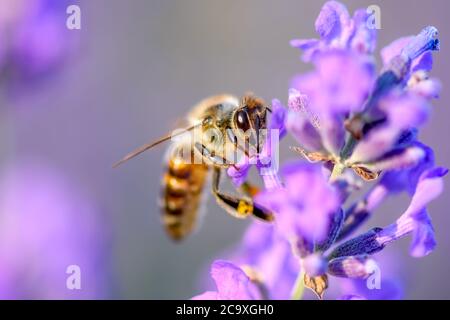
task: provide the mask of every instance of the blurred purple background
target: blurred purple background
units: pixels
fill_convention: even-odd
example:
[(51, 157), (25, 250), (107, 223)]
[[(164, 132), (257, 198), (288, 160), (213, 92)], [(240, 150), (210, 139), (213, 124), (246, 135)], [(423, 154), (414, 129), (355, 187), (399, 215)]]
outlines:
[[(276, 98), (286, 101), (289, 82), (292, 76), (311, 68), (300, 61), (298, 51), (289, 46), (289, 39), (315, 37), (314, 22), (324, 1), (283, 0), (278, 2), (255, 0), (238, 1), (176, 0), (164, 1), (126, 0), (0, 0), (0, 298), (133, 298), (146, 299), (189, 298), (198, 292), (198, 274), (221, 252), (238, 242), (248, 222), (232, 219), (210, 200), (207, 206), (208, 213), (201, 229), (182, 244), (174, 244), (166, 237), (159, 223), (160, 216), (157, 201), (159, 194), (163, 146), (117, 169), (112, 170), (110, 165), (134, 147), (174, 129), (177, 121), (198, 101), (208, 95), (227, 92), (239, 95), (249, 90), (268, 100)], [(432, 119), (420, 138), (436, 150), (437, 164), (448, 167), (450, 162), (448, 92), (446, 88), (450, 80), (450, 63), (446, 58), (450, 41), (448, 12), (450, 4), (447, 0), (417, 1), (406, 0), (380, 1), (344, 1), (350, 11), (373, 4), (381, 6), (381, 28), (379, 32), (378, 50), (399, 37), (417, 33), (426, 25), (434, 25), (440, 30), (441, 52), (435, 55), (435, 65), (432, 75), (441, 79), (444, 87), (441, 98), (435, 102)], [(413, 259), (407, 254), (408, 238), (389, 247), (390, 255), (399, 259), (398, 277), (404, 281), (406, 298), (450, 298), (450, 279), (444, 275), (450, 267), (450, 235), (446, 229), (450, 222), (448, 212), (449, 200), (446, 193), (430, 207), (437, 235), (438, 249), (425, 259)], [(371, 222), (371, 226), (389, 224), (404, 210), (407, 197), (388, 201)], [(80, 265), (82, 273), (82, 290), (72, 291), (65, 289), (66, 267), (71, 264)], [(81, 9), (82, 30), (66, 29), (66, 7), (77, 3)], [(294, 158), (285, 145), (282, 154), (283, 159)]]

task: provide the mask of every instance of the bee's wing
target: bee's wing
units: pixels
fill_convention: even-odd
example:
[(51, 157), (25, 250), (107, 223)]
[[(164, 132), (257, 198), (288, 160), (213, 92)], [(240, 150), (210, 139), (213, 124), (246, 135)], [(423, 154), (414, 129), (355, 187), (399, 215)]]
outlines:
[(196, 124), (190, 127), (180, 131), (174, 134), (175, 133), (168, 134), (158, 139), (147, 144), (141, 146), (131, 152), (124, 157), (113, 165), (113, 168), (115, 168), (127, 161), (154, 147), (160, 144), (169, 140), (174, 137), (181, 135), (188, 131), (190, 131), (201, 125), (201, 122), (200, 124)]

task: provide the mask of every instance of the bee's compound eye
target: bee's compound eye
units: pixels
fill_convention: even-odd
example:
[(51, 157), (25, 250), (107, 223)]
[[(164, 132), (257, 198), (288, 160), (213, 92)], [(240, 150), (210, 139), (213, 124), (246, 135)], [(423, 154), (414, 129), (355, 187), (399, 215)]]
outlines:
[(240, 111), (238, 111), (235, 116), (236, 125), (237, 127), (245, 132), (250, 129), (250, 125), (248, 116), (246, 112), (242, 110)]

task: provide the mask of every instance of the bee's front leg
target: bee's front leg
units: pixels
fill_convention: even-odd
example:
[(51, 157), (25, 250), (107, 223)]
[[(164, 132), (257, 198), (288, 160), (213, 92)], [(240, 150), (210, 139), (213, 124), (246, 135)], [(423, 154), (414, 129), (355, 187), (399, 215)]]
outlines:
[[(252, 215), (258, 218), (268, 222), (273, 221), (273, 214), (266, 209), (254, 204), (253, 200), (249, 197), (245, 196), (244, 197), (240, 197), (221, 192), (219, 189), (221, 173), (221, 168), (215, 168), (213, 175), (212, 191), (219, 205), (225, 209), (228, 213), (235, 217), (240, 218), (245, 218), (250, 215)], [(251, 195), (250, 191), (245, 193)], [(250, 184), (247, 184), (248, 187), (251, 187)]]

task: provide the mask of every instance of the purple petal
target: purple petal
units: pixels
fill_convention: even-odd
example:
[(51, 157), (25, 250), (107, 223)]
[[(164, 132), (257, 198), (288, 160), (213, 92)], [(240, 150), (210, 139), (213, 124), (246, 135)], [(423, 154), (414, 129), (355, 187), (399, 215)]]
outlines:
[(412, 73), (413, 72), (422, 71), (431, 71), (433, 66), (433, 60), (432, 53), (430, 52), (426, 52), (413, 61), (411, 68)]
[(294, 39), (290, 41), (290, 45), (295, 48), (297, 48), (303, 50), (308, 50), (314, 48), (318, 45), (319, 41), (320, 40), (314, 39)]
[(275, 190), (281, 188), (282, 188), (282, 183), (278, 174), (278, 168), (276, 167), (270, 167), (268, 168), (259, 168), (259, 173), (263, 180), (264, 186), (267, 190)]
[(396, 193), (404, 191), (410, 192), (411, 196), (414, 192), (417, 184), (422, 173), (426, 170), (430, 168), (434, 165), (434, 155), (433, 150), (429, 147), (421, 143), (416, 142), (414, 145), (419, 147), (423, 149), (425, 153), (425, 157), (415, 166), (405, 170), (393, 170), (385, 173), (382, 177), (380, 181), (380, 185), (382, 185), (391, 193)]
[(239, 163), (233, 166), (230, 166), (227, 171), (228, 176), (230, 177), (234, 185), (237, 187), (241, 186), (247, 179), (247, 177), (251, 167), (248, 157), (244, 157)]
[(428, 203), (435, 199), (442, 193), (443, 189), (443, 181), (442, 177), (447, 174), (448, 170), (443, 168), (437, 167), (439, 168), (430, 169), (426, 171), (420, 176), (419, 181), (417, 185), (416, 190), (412, 198), (409, 206), (404, 215), (413, 216), (413, 218), (416, 214), (420, 214), (423, 209), (428, 205)]
[(396, 127), (403, 130), (420, 126), (427, 120), (429, 113), (430, 107), (427, 101), (413, 95), (406, 94), (399, 96), (392, 96), (387, 98), (380, 102), (380, 109), (386, 112), (389, 122)]
[(323, 147), (332, 154), (339, 155), (340, 151), (343, 147), (345, 142), (345, 128), (343, 124), (344, 120), (342, 116), (338, 115), (334, 115), (329, 117), (323, 117), (324, 120), (321, 123), (321, 130), (320, 130)]
[(426, 99), (434, 99), (439, 98), (441, 90), (442, 90), (442, 86), (441, 82), (437, 79), (431, 78), (432, 79), (428, 79), (422, 80), (408, 87), (408, 90), (417, 94), (422, 97)]
[(390, 151), (393, 147), (400, 133), (395, 127), (390, 126), (386, 125), (379, 129), (375, 129), (369, 133), (367, 137), (360, 141), (355, 148), (352, 155), (348, 161), (348, 162), (353, 164), (374, 162), (386, 153)]
[(433, 228), (431, 224), (431, 220), (425, 208), (429, 203), (440, 195), (443, 189), (443, 176), (447, 174), (448, 170), (443, 168), (434, 168), (423, 172), (417, 184), (416, 190), (407, 209), (396, 222), (396, 223), (385, 228), (378, 234), (377, 242), (383, 246), (412, 232), (413, 239), (410, 250), (411, 255), (415, 257), (421, 257), (430, 253), (434, 248), (436, 244)]
[(291, 112), (288, 115), (286, 124), (287, 128), (299, 144), (309, 151), (319, 151), (323, 149), (320, 135), (315, 127), (305, 117), (305, 115), (297, 113)]
[(300, 236), (321, 241), (327, 234), (330, 224), (330, 215), (334, 213), (339, 208), (340, 202), (338, 192), (331, 186), (327, 182), (321, 171), (320, 167), (302, 162), (296, 162), (284, 167), (282, 171), (282, 175), (285, 179), (286, 188), (263, 192), (258, 195), (254, 201), (272, 210), (276, 215), (277, 226), (287, 238)]
[(394, 250), (390, 250), (377, 254), (377, 263), (379, 267), (379, 284), (379, 288), (368, 288), (368, 279), (358, 279), (338, 278), (340, 284), (344, 295), (354, 295), (371, 300), (391, 300), (402, 299), (404, 294), (400, 276), (404, 271), (406, 266), (402, 265), (402, 260), (398, 259), (397, 254)]
[(381, 289), (369, 289), (367, 285), (367, 280), (363, 279), (343, 279), (345, 282), (345, 290), (352, 293), (351, 296), (363, 297), (363, 299), (372, 300), (397, 300), (402, 299), (404, 295), (404, 291), (401, 285), (399, 280), (396, 278), (384, 278), (384, 272), (382, 272), (381, 285)]
[(334, 154), (338, 154), (344, 143), (344, 138), (345, 132), (343, 122), (348, 113), (361, 111), (364, 106), (364, 102), (373, 86), (374, 78), (373, 66), (354, 54), (344, 51), (333, 50), (319, 55), (315, 58), (316, 71), (305, 75), (294, 78), (292, 86), (307, 96), (309, 103), (310, 110), (320, 119), (320, 131), (324, 147), (330, 152)]
[(410, 37), (405, 37), (397, 39), (381, 50), (381, 55), (383, 62), (384, 66), (387, 66), (392, 59), (397, 56), (401, 54), (401, 52), (406, 45), (415, 37), (413, 36), (408, 36)]
[(422, 174), (420, 178), (419, 177), (419, 182), (420, 182), (426, 179), (431, 179), (444, 177), (448, 172), (449, 170), (446, 168), (441, 167), (437, 167), (431, 170), (428, 170)]
[(412, 146), (407, 148), (398, 150), (399, 151), (389, 153), (389, 154), (376, 162), (366, 166), (369, 170), (376, 172), (376, 171), (399, 170), (405, 169), (417, 166), (421, 162), (425, 159), (426, 155), (426, 151), (422, 148), (417, 146)]
[(302, 60), (307, 63), (311, 61), (318, 52), (320, 52), (321, 47), (323, 47), (323, 43), (319, 40), (315, 39), (295, 39), (290, 41), (290, 45), (303, 51)]
[(311, 112), (309, 108), (306, 96), (294, 89), (289, 89), (289, 95), (288, 106), (291, 111), (288, 114), (286, 122), (286, 126), (299, 143), (307, 149), (311, 151), (317, 151), (322, 149), (321, 137), (318, 131), (319, 125), (319, 118)]
[(377, 236), (376, 241), (382, 247), (407, 235), (412, 234), (413, 241), (412, 239), (410, 250), (410, 254), (415, 257), (422, 257), (430, 253), (435, 248), (436, 244), (434, 234), (434, 230), (431, 223), (431, 219), (424, 208), (420, 212), (416, 212), (414, 216), (402, 215), (395, 223), (390, 225), (379, 231)]
[(274, 229), (273, 225), (257, 221), (253, 221), (247, 229), (242, 240), (245, 251), (245, 263), (251, 264), (255, 264), (261, 253), (267, 248), (271, 246), (275, 242), (275, 238)]
[(280, 131), (280, 136), (279, 134), (280, 140), (286, 133), (286, 125), (285, 127), (287, 113), (287, 109), (283, 106), (279, 100), (275, 99), (272, 102), (272, 110), (269, 127), (269, 130), (273, 130), (276, 129)]
[[(282, 187), (282, 183), (278, 174), (279, 168), (279, 139), (287, 133), (284, 127), (285, 117), (286, 109), (278, 109), (277, 113), (281, 113), (279, 112), (282, 111), (282, 120), (271, 122), (270, 130), (266, 140), (265, 144), (261, 153), (258, 157), (256, 162), (256, 166), (259, 174), (263, 180), (266, 190), (270, 190), (275, 189)], [(278, 125), (282, 126), (282, 131), (276, 126)]]
[(224, 300), (250, 300), (255, 299), (255, 288), (246, 274), (239, 268), (232, 263), (221, 260), (216, 260), (211, 267), (211, 275), (217, 287), (217, 292), (211, 292), (211, 291), (198, 295), (193, 298), (197, 300), (201, 299)]
[[(407, 36), (409, 37), (404, 37), (396, 40), (381, 50), (381, 55), (383, 62), (384, 66), (388, 66), (391, 60), (395, 57), (401, 54), (402, 50), (414, 39), (414, 36)], [(432, 56), (431, 52), (426, 52), (417, 58), (413, 60), (411, 67), (411, 71), (414, 72), (421, 70), (426, 71), (431, 71), (433, 63)]]
[(353, 18), (355, 29), (353, 36), (351, 40), (351, 48), (357, 52), (363, 54), (371, 54), (375, 51), (376, 43), (376, 28), (368, 28), (367, 23), (369, 15), (365, 9), (361, 9), (356, 11), (355, 12)]
[(365, 163), (375, 161), (393, 148), (398, 140), (402, 133), (408, 129), (415, 128), (421, 125), (427, 120), (430, 109), (428, 102), (420, 97), (409, 94), (405, 94), (400, 96), (390, 96), (383, 99), (379, 104), (380, 109), (387, 113), (387, 122), (371, 130), (357, 145), (349, 161), (352, 163)]
[(341, 34), (342, 30), (346, 25), (350, 19), (349, 13), (344, 5), (336, 1), (329, 1), (323, 6), (317, 19), (315, 23), (316, 32), (319, 34), (322, 39), (329, 41), (337, 37)]
[(373, 84), (374, 77), (371, 68), (360, 59), (352, 54), (340, 51), (332, 51), (325, 54), (320, 54), (315, 60), (317, 71), (303, 76), (297, 77), (293, 80), (293, 87), (297, 89), (308, 97), (310, 104), (310, 110), (319, 117), (320, 121), (321, 135), (324, 147), (330, 152), (334, 154), (338, 154), (344, 143), (344, 138), (345, 132), (343, 123), (344, 119), (343, 116), (350, 112), (362, 111), (364, 99), (366, 99)]
[(261, 276), (262, 283), (271, 299), (287, 299), (290, 297), (291, 289), (300, 268), (298, 259), (293, 255), (290, 243), (283, 238), (277, 233), (273, 224), (261, 223), (256, 221), (250, 225), (245, 234), (243, 242), (243, 246), (240, 246), (238, 253), (234, 256), (233, 261), (237, 261), (240, 265), (248, 266)]
[(275, 212), (279, 212), (283, 210), (288, 202), (288, 195), (285, 189), (279, 188), (280, 189), (275, 189), (268, 191), (263, 191), (255, 196), (255, 202), (263, 207), (269, 208)]
[(218, 298), (227, 300), (229, 299), (244, 300), (251, 299), (248, 291), (249, 279), (245, 273), (239, 268), (230, 262), (218, 260), (213, 263), (211, 269), (211, 275), (216, 284), (218, 291)]
[(304, 62), (309, 62), (315, 59), (318, 54), (329, 51), (331, 49), (341, 49), (346, 50), (350, 49), (355, 53), (361, 55), (365, 55), (373, 53), (376, 43), (376, 30), (367, 26), (368, 13), (363, 9), (357, 10), (352, 19), (344, 5), (336, 1), (328, 1), (322, 8), (320, 13), (315, 23), (316, 30), (320, 37), (320, 40), (312, 39), (296, 39), (291, 41), (291, 46), (298, 48), (304, 51), (302, 58)]
[[(320, 109), (331, 108), (336, 112), (352, 112), (361, 111), (363, 107), (362, 105), (368, 96), (374, 84), (374, 70), (373, 65), (360, 58), (356, 55), (343, 51), (333, 51), (328, 53), (318, 56), (315, 62), (323, 87), (316, 88), (316, 90), (323, 91), (322, 95), (328, 95), (326, 105), (319, 104)], [(320, 92), (315, 93), (320, 96)]]
[(412, 235), (412, 239), (410, 247), (410, 255), (414, 257), (423, 257), (427, 255), (435, 249), (436, 245), (436, 240), (434, 234), (434, 229), (432, 225), (431, 220), (425, 209), (420, 215), (420, 220), (419, 218)]
[(334, 50), (318, 55), (315, 59), (316, 72), (311, 73), (294, 79), (292, 87), (298, 90), (307, 96), (310, 102), (311, 110), (317, 113), (320, 118), (322, 114), (330, 114), (342, 112), (354, 112), (362, 110), (364, 102), (373, 86), (374, 80), (374, 72), (373, 65), (368, 63), (360, 57), (349, 52), (337, 50)]

